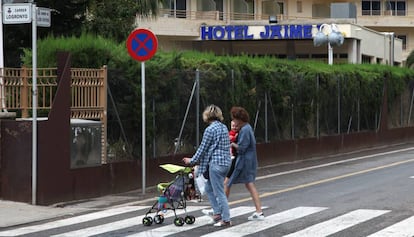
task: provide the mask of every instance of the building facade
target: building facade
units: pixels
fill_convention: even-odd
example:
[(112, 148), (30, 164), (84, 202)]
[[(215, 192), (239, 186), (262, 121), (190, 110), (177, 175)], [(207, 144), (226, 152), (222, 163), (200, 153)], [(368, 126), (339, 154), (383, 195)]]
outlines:
[[(163, 0), (157, 18), (137, 18), (137, 27), (150, 29), (157, 35), (159, 48), (166, 51), (175, 50), (196, 50), (213, 52), (219, 55), (230, 55), (247, 54), (257, 56), (271, 55), (277, 57), (298, 60), (305, 60), (310, 59), (338, 63), (373, 63), (403, 66), (408, 55), (414, 47), (414, 19), (414, 0), (387, 1), (383, 0), (359, 1), (343, 1), (339, 2), (323, 0), (316, 1), (308, 0)], [(322, 44), (316, 46), (314, 38), (320, 30), (325, 36), (337, 31), (344, 37), (341, 44)]]

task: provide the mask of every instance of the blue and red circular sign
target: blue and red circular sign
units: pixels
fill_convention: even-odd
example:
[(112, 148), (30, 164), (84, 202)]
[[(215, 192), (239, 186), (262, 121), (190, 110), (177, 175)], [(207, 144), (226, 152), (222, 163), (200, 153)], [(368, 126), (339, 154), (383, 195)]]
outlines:
[(158, 43), (156, 36), (149, 30), (145, 29), (137, 29), (130, 33), (130, 34), (127, 39), (126, 45), (128, 50), (128, 52), (133, 59), (140, 61), (145, 61), (149, 59), (155, 54), (157, 49)]

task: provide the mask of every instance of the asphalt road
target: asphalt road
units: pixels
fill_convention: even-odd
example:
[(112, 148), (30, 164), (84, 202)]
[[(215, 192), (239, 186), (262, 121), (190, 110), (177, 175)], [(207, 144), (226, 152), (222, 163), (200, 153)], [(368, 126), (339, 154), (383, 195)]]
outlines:
[(250, 222), (246, 219), (254, 209), (249, 194), (242, 184), (233, 187), (230, 199), (233, 227), (221, 229), (207, 225), (208, 217), (202, 215), (200, 209), (205, 208), (209, 202), (189, 203), (188, 213), (196, 217), (196, 222), (192, 225), (185, 224), (181, 227), (174, 226), (172, 214), (166, 216), (164, 223), (142, 226), (142, 218), (148, 210), (148, 205), (154, 204), (153, 200), (139, 206), (130, 206), (131, 210), (104, 216), (102, 211), (95, 213), (96, 217), (77, 221), (72, 220), (71, 224), (42, 223), (49, 225), (49, 229), (31, 233), (25, 236), (192, 236), (286, 236), (290, 237), (299, 236), (317, 237), (324, 236), (343, 236), (348, 237), (371, 236), (414, 236), (414, 148), (409, 143), (396, 146), (385, 147), (326, 157), (321, 157), (293, 163), (282, 164), (260, 168), (256, 184), (260, 194), (266, 217), (264, 221)]

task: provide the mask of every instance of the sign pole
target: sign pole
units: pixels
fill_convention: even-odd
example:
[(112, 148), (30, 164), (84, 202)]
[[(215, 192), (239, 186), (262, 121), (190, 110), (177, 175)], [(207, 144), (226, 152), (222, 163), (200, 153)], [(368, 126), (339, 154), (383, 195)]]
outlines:
[[(0, 10), (0, 35), (1, 33), (0, 42), (0, 66), (2, 70), (4, 66), (4, 55), (3, 48), (4, 50), (3, 41), (3, 5), (2, 0), (0, 0), (0, 5), (1, 9)], [(3, 80), (3, 78), (0, 79)]]
[(142, 113), (142, 194), (145, 194), (146, 184), (146, 138), (145, 133), (146, 135), (145, 116), (145, 61), (141, 61), (141, 85)]
[(36, 4), (32, 4), (32, 111), (33, 115), (32, 126), (32, 204), (36, 206), (37, 182), (37, 41), (37, 19)]
[(0, 0), (0, 85), (1, 89), (0, 93), (1, 97), (0, 96), (2, 110), (5, 112), (7, 112), (6, 106), (5, 103), (4, 84), (4, 78), (3, 80), (4, 70), (4, 54), (3, 35), (3, 7), (2, 0)]
[[(44, 8), (38, 9), (35, 3), (31, 0), (27, 3), (13, 4), (2, 4), (2, 0), (0, 0), (0, 39), (0, 89), (3, 89), (4, 55), (3, 48), (3, 24), (19, 24), (32, 23), (32, 204), (36, 206), (37, 200), (36, 201), (37, 191), (37, 137), (37, 98), (38, 94), (37, 87), (37, 26), (50, 27), (50, 8)], [(4, 93), (0, 93), (1, 97), (0, 96), (1, 103), (4, 103)], [(37, 15), (38, 11), (40, 11), (40, 15)], [(5, 107), (3, 104), (3, 110)]]
[(145, 194), (146, 190), (146, 140), (145, 109), (145, 61), (151, 58), (156, 52), (158, 44), (158, 41), (155, 35), (150, 31), (146, 29), (137, 29), (132, 31), (128, 37), (126, 44), (128, 52), (132, 58), (136, 60), (141, 62), (141, 80), (142, 116), (142, 193)]

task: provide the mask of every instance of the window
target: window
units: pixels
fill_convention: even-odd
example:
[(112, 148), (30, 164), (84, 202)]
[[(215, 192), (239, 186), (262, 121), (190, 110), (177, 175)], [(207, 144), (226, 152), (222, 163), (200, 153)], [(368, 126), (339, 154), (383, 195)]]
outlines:
[(381, 5), (380, 1), (375, 1), (376, 0), (372, 1), (362, 1), (362, 15), (380, 15), (381, 13)]
[(262, 2), (262, 13), (266, 15), (280, 15), (284, 13), (283, 8), (283, 2), (282, 2), (279, 0), (268, 0)]
[(161, 1), (162, 9), (164, 9), (164, 12), (168, 12), (168, 16), (167, 14), (166, 16), (181, 18), (186, 18), (186, 4), (185, 0), (163, 0)]
[(296, 4), (297, 2), (296, 6), (297, 4), (297, 13), (302, 13), (302, 1), (297, 1)]
[(386, 11), (385, 12), (386, 15), (390, 15), (405, 16), (406, 14), (406, 3), (407, 2), (399, 0), (401, 1), (386, 1), (384, 2)]
[(241, 20), (254, 19), (255, 9), (255, 7), (254, 0), (233, 0), (232, 3), (233, 14), (232, 19), (237, 20)]
[(402, 49), (405, 50), (407, 49), (407, 36), (405, 35), (397, 35), (396, 38), (398, 38), (402, 40)]
[[(371, 62), (373, 58), (373, 57), (367, 55), (363, 55), (361, 56), (362, 64), (371, 64)], [(378, 61), (381, 62), (381, 61), (382, 60)]]

